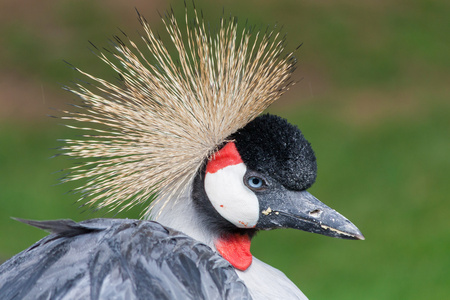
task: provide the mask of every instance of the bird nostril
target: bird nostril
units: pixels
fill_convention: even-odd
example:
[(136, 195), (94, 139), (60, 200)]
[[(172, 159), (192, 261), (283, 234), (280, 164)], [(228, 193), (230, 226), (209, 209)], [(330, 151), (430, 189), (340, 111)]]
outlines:
[(320, 215), (321, 215), (323, 211), (319, 209), (317, 209), (310, 211), (309, 214), (310, 215), (313, 217), (318, 218), (316, 217), (320, 217)]

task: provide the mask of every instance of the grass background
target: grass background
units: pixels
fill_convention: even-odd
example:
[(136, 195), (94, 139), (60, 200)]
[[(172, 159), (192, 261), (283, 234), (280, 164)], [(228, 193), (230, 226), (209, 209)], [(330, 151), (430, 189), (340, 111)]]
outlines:
[[(314, 195), (352, 220), (366, 236), (366, 241), (347, 241), (291, 230), (282, 230), (260, 233), (253, 242), (252, 249), (254, 255), (282, 270), (312, 299), (445, 299), (450, 293), (450, 207), (449, 203), (450, 139), (450, 33), (450, 4), (446, 1), (304, 1), (290, 0), (268, 1), (195, 1), (213, 25), (222, 13), (237, 15), (240, 21), (263, 26), (283, 24), (290, 50), (303, 43), (297, 54), (300, 65), (294, 76), (302, 81), (269, 109), (300, 127), (315, 149), (319, 166), (318, 180), (311, 190)], [(119, 33), (118, 27), (137, 39), (135, 7), (163, 34), (163, 29), (156, 10), (165, 11), (171, 3), (179, 17), (185, 13), (182, 1), (70, 1), (19, 1), (0, 2), (0, 260), (4, 260), (29, 246), (43, 236), (44, 232), (14, 221), (10, 217), (37, 219), (71, 218), (78, 221), (104, 214), (82, 213), (77, 207), (76, 196), (65, 193), (75, 186), (57, 184), (62, 170), (72, 163), (62, 158), (49, 159), (60, 145), (56, 139), (71, 137), (74, 133), (57, 124), (61, 121), (45, 116), (54, 113), (49, 107), (67, 108), (66, 103), (74, 102), (74, 96), (61, 90), (60, 86), (80, 77), (61, 60), (66, 60), (90, 73), (113, 77), (89, 50), (88, 40), (101, 47), (109, 45), (107, 39)], [(118, 216), (138, 218), (140, 207)]]

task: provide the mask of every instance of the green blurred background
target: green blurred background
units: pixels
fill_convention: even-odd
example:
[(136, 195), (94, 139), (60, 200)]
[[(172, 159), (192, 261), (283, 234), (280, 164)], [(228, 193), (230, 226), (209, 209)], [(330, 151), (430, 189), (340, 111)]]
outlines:
[[(255, 256), (285, 272), (311, 299), (447, 299), (450, 294), (450, 186), (449, 182), (450, 158), (450, 1), (316, 1), (278, 0), (279, 1), (196, 1), (196, 5), (203, 10), (206, 19), (215, 25), (224, 8), (226, 14), (236, 15), (243, 24), (246, 20), (263, 28), (279, 23), (287, 35), (289, 50), (303, 43), (297, 54), (299, 65), (294, 77), (301, 81), (269, 109), (300, 127), (315, 149), (319, 165), (318, 180), (311, 190), (314, 195), (352, 220), (366, 236), (366, 241), (347, 241), (291, 230), (262, 232), (255, 238), (252, 249)], [(179, 16), (185, 14), (183, 1), (74, 1), (9, 1), (0, 2), (0, 261), (8, 258), (44, 236), (44, 232), (14, 221), (10, 217), (37, 219), (71, 218), (77, 221), (105, 215), (101, 213), (82, 212), (76, 203), (76, 196), (66, 192), (75, 186), (57, 182), (64, 172), (56, 172), (73, 164), (65, 158), (49, 159), (61, 144), (56, 140), (77, 134), (59, 125), (60, 120), (45, 116), (58, 113), (48, 108), (64, 108), (76, 98), (60, 87), (80, 78), (63, 60), (92, 73), (112, 79), (114, 74), (105, 73), (105, 66), (90, 52), (88, 40), (101, 47), (108, 46), (108, 40), (121, 29), (137, 40), (139, 26), (134, 8), (138, 8), (162, 35), (164, 31), (157, 12), (167, 10), (172, 5)], [(118, 216), (138, 218), (140, 207)]]

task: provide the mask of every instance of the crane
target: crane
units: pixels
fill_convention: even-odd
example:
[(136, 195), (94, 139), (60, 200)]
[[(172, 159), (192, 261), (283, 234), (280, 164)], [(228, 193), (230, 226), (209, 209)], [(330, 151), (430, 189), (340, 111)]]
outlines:
[(305, 295), (280, 271), (252, 256), (250, 249), (252, 239), (259, 231), (280, 228), (292, 228), (339, 238), (360, 240), (365, 239), (356, 226), (343, 216), (314, 197), (306, 190), (316, 181), (317, 165), (313, 149), (300, 130), (279, 116), (261, 113), (295, 83), (290, 79), (296, 63), (293, 52), (284, 53), (284, 40), (277, 31), (258, 32), (247, 27), (239, 32), (235, 18), (221, 18), (217, 30), (211, 30), (195, 8), (191, 11), (186, 7), (186, 30), (181, 29), (172, 11), (162, 18), (176, 53), (172, 53), (153, 31), (143, 16), (137, 13), (145, 33), (141, 36), (145, 46), (141, 48), (126, 35), (116, 38), (111, 51), (98, 51), (98, 57), (119, 75), (120, 81), (113, 83), (76, 68), (90, 83), (79, 83), (67, 89), (81, 98), (81, 104), (72, 110), (64, 111), (62, 118), (70, 127), (83, 132), (79, 139), (66, 139), (62, 154), (82, 161), (71, 168), (65, 181), (84, 181), (78, 190), (87, 204), (102, 208), (123, 210), (149, 201), (142, 220), (101, 218), (77, 222), (70, 220), (39, 221), (19, 220), (30, 225), (49, 231), (49, 235), (0, 266), (0, 299), (307, 299)]

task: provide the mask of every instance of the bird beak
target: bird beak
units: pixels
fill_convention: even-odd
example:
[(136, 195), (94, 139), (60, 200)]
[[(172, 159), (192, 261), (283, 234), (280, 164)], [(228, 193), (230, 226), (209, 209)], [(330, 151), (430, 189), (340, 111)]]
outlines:
[(285, 190), (273, 193), (263, 194), (258, 196), (261, 210), (261, 214), (256, 227), (262, 229), (287, 228), (292, 228), (333, 237), (347, 239), (364, 240), (365, 238), (357, 227), (346, 218), (333, 209), (324, 204), (307, 191), (295, 191)]

